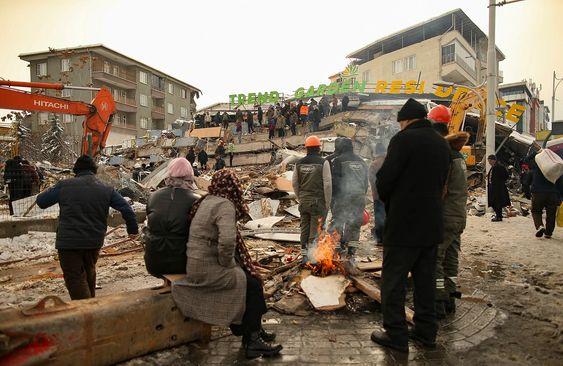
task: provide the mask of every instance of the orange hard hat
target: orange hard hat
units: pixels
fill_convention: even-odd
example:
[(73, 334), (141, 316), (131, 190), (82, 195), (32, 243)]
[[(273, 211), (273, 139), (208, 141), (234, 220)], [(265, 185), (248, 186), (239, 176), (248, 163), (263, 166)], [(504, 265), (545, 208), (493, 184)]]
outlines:
[(363, 219), (362, 226), (364, 226), (368, 224), (370, 220), (370, 216), (367, 210), (364, 209), (363, 214)]
[(319, 147), (321, 146), (321, 142), (319, 138), (315, 135), (313, 135), (308, 137), (307, 137), (305, 141), (305, 147)]
[(449, 108), (443, 105), (438, 105), (430, 110), (427, 117), (431, 120), (438, 123), (449, 123), (451, 120), (451, 112)]

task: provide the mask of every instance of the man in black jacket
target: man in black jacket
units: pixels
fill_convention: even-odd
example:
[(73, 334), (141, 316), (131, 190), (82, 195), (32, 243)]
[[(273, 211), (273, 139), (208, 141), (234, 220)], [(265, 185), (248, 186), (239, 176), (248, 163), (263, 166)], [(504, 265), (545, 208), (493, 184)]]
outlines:
[[(530, 186), (532, 206), (531, 210), (534, 223), (536, 230), (536, 237), (540, 237), (544, 236), (547, 239), (551, 239), (555, 226), (557, 210), (561, 202), (560, 193), (560, 189), (563, 182), (561, 177), (557, 180), (555, 184), (548, 181), (535, 161), (536, 152), (532, 152), (526, 159), (530, 168), (531, 180), (531, 188)], [(546, 221), (544, 227), (543, 218), (543, 212), (544, 208), (546, 213)]]
[(412, 274), (416, 296), (414, 301), (415, 309), (414, 328), (411, 336), (424, 345), (431, 347), (435, 346), (437, 327), (435, 312), (435, 275), (437, 246), (443, 239), (443, 224), (442, 195), (448, 172), (450, 161), (450, 149), (445, 140), (432, 129), (431, 124), (426, 118), (427, 112), (423, 105), (411, 98), (405, 104), (398, 113), (398, 120), (402, 130), (391, 139), (385, 160), (377, 175), (377, 190), (381, 199), (384, 203), (387, 216), (385, 224), (383, 243), (382, 298), (383, 326), (385, 330), (375, 330), (371, 336), (372, 341), (408, 353), (408, 334), (404, 308), (408, 272)]
[(344, 255), (346, 262), (350, 264), (350, 269), (354, 267), (354, 261), (353, 257), (359, 244), (360, 231), (363, 220), (363, 213), (365, 206), (365, 198), (368, 187), (368, 166), (359, 155), (354, 154), (352, 140), (348, 138), (342, 138), (340, 145), (340, 149), (341, 153), (334, 159), (331, 165), (331, 169), (333, 185), (333, 205), (332, 207), (334, 228), (337, 230), (341, 237), (341, 251), (348, 251)]
[(489, 155), (488, 160), (491, 167), (487, 175), (487, 180), (488, 206), (493, 208), (495, 215), (491, 221), (495, 222), (502, 221), (502, 214), (503, 208), (511, 204), (507, 187), (506, 186), (506, 181), (508, 180), (509, 176), (507, 169), (502, 165), (498, 163), (495, 155)]
[(122, 216), (126, 223), (128, 233), (130, 238), (136, 238), (138, 231), (138, 227), (135, 214), (131, 207), (115, 189), (103, 183), (96, 176), (97, 166), (90, 156), (82, 156), (77, 159), (73, 169), (76, 176), (59, 182), (53, 187), (38, 195), (36, 200), (37, 206), (44, 209), (58, 203), (60, 208), (59, 221), (56, 238), (56, 247), (65, 283), (72, 300), (85, 299), (95, 297), (96, 272), (95, 268), (99, 252), (104, 242), (107, 226), (108, 211), (110, 207), (121, 212)]

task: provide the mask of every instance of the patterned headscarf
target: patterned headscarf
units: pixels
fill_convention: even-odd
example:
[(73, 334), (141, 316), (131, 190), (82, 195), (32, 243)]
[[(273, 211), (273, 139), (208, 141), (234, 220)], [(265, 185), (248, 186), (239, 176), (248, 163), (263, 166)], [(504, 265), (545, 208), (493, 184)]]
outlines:
[[(227, 199), (234, 204), (236, 213), (236, 220), (241, 220), (248, 211), (243, 196), (243, 191), (237, 178), (233, 171), (224, 169), (215, 173), (212, 178), (211, 183), (208, 189), (209, 194)], [(235, 259), (243, 269), (257, 279), (262, 279), (257, 270), (238, 228), (236, 230), (236, 242)], [(194, 204), (190, 213), (190, 219), (194, 217), (201, 203), (206, 198), (204, 197)]]

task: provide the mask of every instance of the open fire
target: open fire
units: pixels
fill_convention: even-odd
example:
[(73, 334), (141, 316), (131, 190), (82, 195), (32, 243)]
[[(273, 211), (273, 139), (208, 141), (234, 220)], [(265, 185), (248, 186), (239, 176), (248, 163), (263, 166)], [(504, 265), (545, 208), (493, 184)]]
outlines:
[(340, 241), (340, 236), (337, 231), (329, 232), (320, 228), (319, 229), (319, 234), (314, 248), (310, 251), (309, 255), (310, 261), (306, 264), (311, 270), (313, 275), (324, 277), (336, 272), (340, 272), (346, 274), (341, 262), (340, 256), (336, 249)]

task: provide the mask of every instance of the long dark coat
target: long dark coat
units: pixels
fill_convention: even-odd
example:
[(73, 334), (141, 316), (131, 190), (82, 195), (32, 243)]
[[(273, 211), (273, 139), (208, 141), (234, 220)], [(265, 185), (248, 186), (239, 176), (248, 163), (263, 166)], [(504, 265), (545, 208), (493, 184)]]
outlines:
[(164, 187), (151, 194), (146, 209), (148, 222), (145, 241), (145, 263), (149, 273), (158, 277), (165, 274), (178, 274), (185, 273), (186, 267), (186, 247), (188, 240), (190, 222), (188, 216), (193, 204), (200, 197), (190, 190), (172, 187)]
[(488, 207), (505, 207), (511, 204), (507, 187), (506, 186), (506, 181), (508, 180), (509, 176), (508, 172), (505, 167), (497, 162), (494, 167), (491, 168), (488, 174)]
[(432, 129), (430, 121), (426, 120), (419, 120), (396, 134), (390, 141), (386, 158), (377, 174), (376, 184), (380, 199), (384, 202), (387, 215), (384, 231), (383, 246), (426, 247), (436, 245), (443, 240), (443, 202), (442, 198), (444, 185), (446, 181), (450, 163), (450, 148), (444, 138), (440, 136)]
[(227, 326), (234, 323), (240, 324), (246, 308), (246, 275), (234, 257), (236, 242), (236, 230), (235, 207), (228, 199), (209, 195), (204, 198), (191, 222), (189, 237), (186, 253), (187, 259), (186, 278), (173, 282), (172, 295), (178, 307), (185, 316), (203, 321), (210, 324)]

